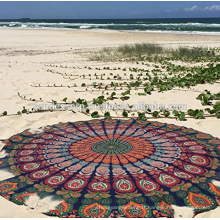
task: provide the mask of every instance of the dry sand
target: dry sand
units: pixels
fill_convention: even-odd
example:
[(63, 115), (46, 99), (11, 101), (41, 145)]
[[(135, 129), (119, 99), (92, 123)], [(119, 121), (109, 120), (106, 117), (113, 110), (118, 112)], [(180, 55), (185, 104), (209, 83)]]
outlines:
[[(68, 100), (73, 101), (80, 97), (89, 100), (98, 96), (100, 92), (92, 93), (86, 92), (78, 93), (73, 91), (77, 89), (82, 90), (82, 87), (76, 88), (51, 88), (45, 87), (37, 88), (30, 85), (61, 85), (69, 85), (86, 83), (90, 83), (97, 80), (89, 80), (76, 77), (76, 80), (64, 79), (61, 75), (46, 71), (48, 69), (65, 74), (79, 75), (97, 72), (93, 70), (80, 69), (48, 67), (48, 65), (61, 65), (69, 67), (82, 67), (87, 66), (96, 67), (135, 66), (135, 64), (117, 63), (105, 63), (91, 62), (87, 60), (84, 53), (89, 50), (105, 47), (115, 47), (123, 44), (138, 43), (157, 43), (166, 46), (176, 47), (180, 45), (199, 46), (220, 47), (220, 36), (171, 34), (107, 31), (81, 30), (68, 31), (60, 30), (17, 30), (1, 29), (0, 32), (0, 101), (0, 113), (7, 111), (10, 115), (22, 110), (23, 106), (30, 109), (33, 107), (34, 102), (23, 100), (18, 96), (18, 92), (27, 99), (40, 99), (50, 102), (52, 99), (61, 102), (64, 97), (68, 97)], [(36, 129), (42, 126), (54, 124), (61, 122), (84, 120), (88, 120), (92, 118), (78, 112), (75, 114), (71, 112), (64, 111), (62, 112), (51, 112), (28, 114), (0, 117), (0, 139), (5, 139), (28, 128)], [(187, 108), (201, 108), (200, 101), (195, 99), (199, 93), (192, 91), (173, 91), (161, 93), (154, 92), (151, 96), (147, 96), (149, 104), (155, 102), (163, 104), (187, 104)], [(219, 125), (219, 121), (215, 118), (208, 118), (204, 120), (189, 119), (186, 121), (178, 121), (171, 119), (157, 119), (157, 121), (166, 122), (193, 128), (220, 138)], [(45, 216), (26, 207), (20, 207), (0, 197), (0, 217), (45, 217)], [(201, 90), (208, 89), (212, 92), (219, 92), (219, 84), (212, 85), (198, 85), (191, 90)], [(146, 97), (138, 96), (132, 93), (134, 96), (130, 99), (128, 103), (133, 104), (139, 101), (145, 101)], [(205, 217), (210, 216), (218, 216), (220, 213), (218, 214), (206, 214)]]

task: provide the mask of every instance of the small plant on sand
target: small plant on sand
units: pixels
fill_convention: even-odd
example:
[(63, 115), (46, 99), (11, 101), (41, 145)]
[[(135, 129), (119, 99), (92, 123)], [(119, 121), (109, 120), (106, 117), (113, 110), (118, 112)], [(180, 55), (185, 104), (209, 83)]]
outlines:
[(97, 111), (94, 111), (91, 115), (92, 118), (99, 118), (100, 117)]
[(186, 120), (185, 115), (185, 113), (180, 111), (174, 110), (173, 113), (174, 116), (176, 116), (176, 119), (180, 121), (185, 121)]
[(7, 111), (5, 111), (1, 114), (4, 116), (8, 115), (7, 114)]
[(187, 112), (189, 116), (191, 116), (196, 119), (203, 119), (204, 117), (204, 111), (203, 110), (195, 109), (197, 110), (189, 109)]

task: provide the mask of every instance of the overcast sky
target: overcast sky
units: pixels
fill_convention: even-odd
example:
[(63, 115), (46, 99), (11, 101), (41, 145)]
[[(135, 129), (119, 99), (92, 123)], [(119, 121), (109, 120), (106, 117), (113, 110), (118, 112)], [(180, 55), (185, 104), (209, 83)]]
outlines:
[(99, 2), (88, 2), (76, 1), (74, 2), (0, 2), (0, 19), (14, 19), (28, 17), (34, 19), (85, 19), (99, 19), (104, 18), (108, 19), (113, 18), (165, 18), (208, 17), (220, 17), (220, 2), (214, 2), (210, 1), (200, 2), (196, 1), (186, 2), (177, 1), (167, 2), (164, 1), (160, 2), (139, 2), (135, 1), (131, 2), (110, 2), (112, 1), (106, 2), (107, 1)]

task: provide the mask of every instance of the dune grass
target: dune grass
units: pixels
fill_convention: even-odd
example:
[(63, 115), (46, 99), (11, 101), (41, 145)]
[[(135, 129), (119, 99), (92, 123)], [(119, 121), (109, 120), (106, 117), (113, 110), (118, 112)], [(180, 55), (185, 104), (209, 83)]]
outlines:
[(209, 49), (205, 47), (192, 47), (194, 48), (183, 47), (183, 46), (176, 49), (168, 50), (170, 53), (172, 57), (185, 57), (191, 59), (195, 59), (201, 57), (211, 57), (215, 56), (215, 53), (213, 49)]
[(166, 48), (159, 45), (158, 44), (142, 43), (143, 44), (125, 45), (121, 46), (117, 48), (104, 48), (97, 52), (92, 52), (88, 58), (92, 61), (117, 61), (123, 59), (127, 59), (137, 57), (135, 58), (139, 58), (143, 56), (150, 57), (162, 57), (167, 56), (177, 58), (197, 59), (200, 57), (213, 57), (215, 54), (214, 49), (211, 49), (203, 47), (184, 47), (182, 46), (175, 49), (170, 48)]
[(122, 47), (117, 48), (117, 52), (121, 53), (122, 55), (126, 57), (126, 56), (130, 57), (134, 56), (149, 55), (149, 56), (157, 54), (163, 54), (164, 52), (164, 48), (162, 46), (154, 44), (148, 44), (144, 43), (142, 44), (126, 45), (120, 46)]

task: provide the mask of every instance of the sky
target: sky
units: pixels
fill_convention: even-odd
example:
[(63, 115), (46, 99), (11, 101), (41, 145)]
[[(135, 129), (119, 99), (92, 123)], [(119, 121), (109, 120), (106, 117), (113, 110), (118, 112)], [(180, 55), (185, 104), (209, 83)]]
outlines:
[(29, 2), (25, 1), (13, 2), (4, 2), (0, 1), (0, 19), (17, 19), (21, 18), (42, 19), (112, 19), (135, 18), (181, 18), (212, 17), (220, 17), (220, 2), (216, 1), (156, 1), (93, 1), (73, 1), (69, 2), (59, 1), (42, 2), (33, 1)]

